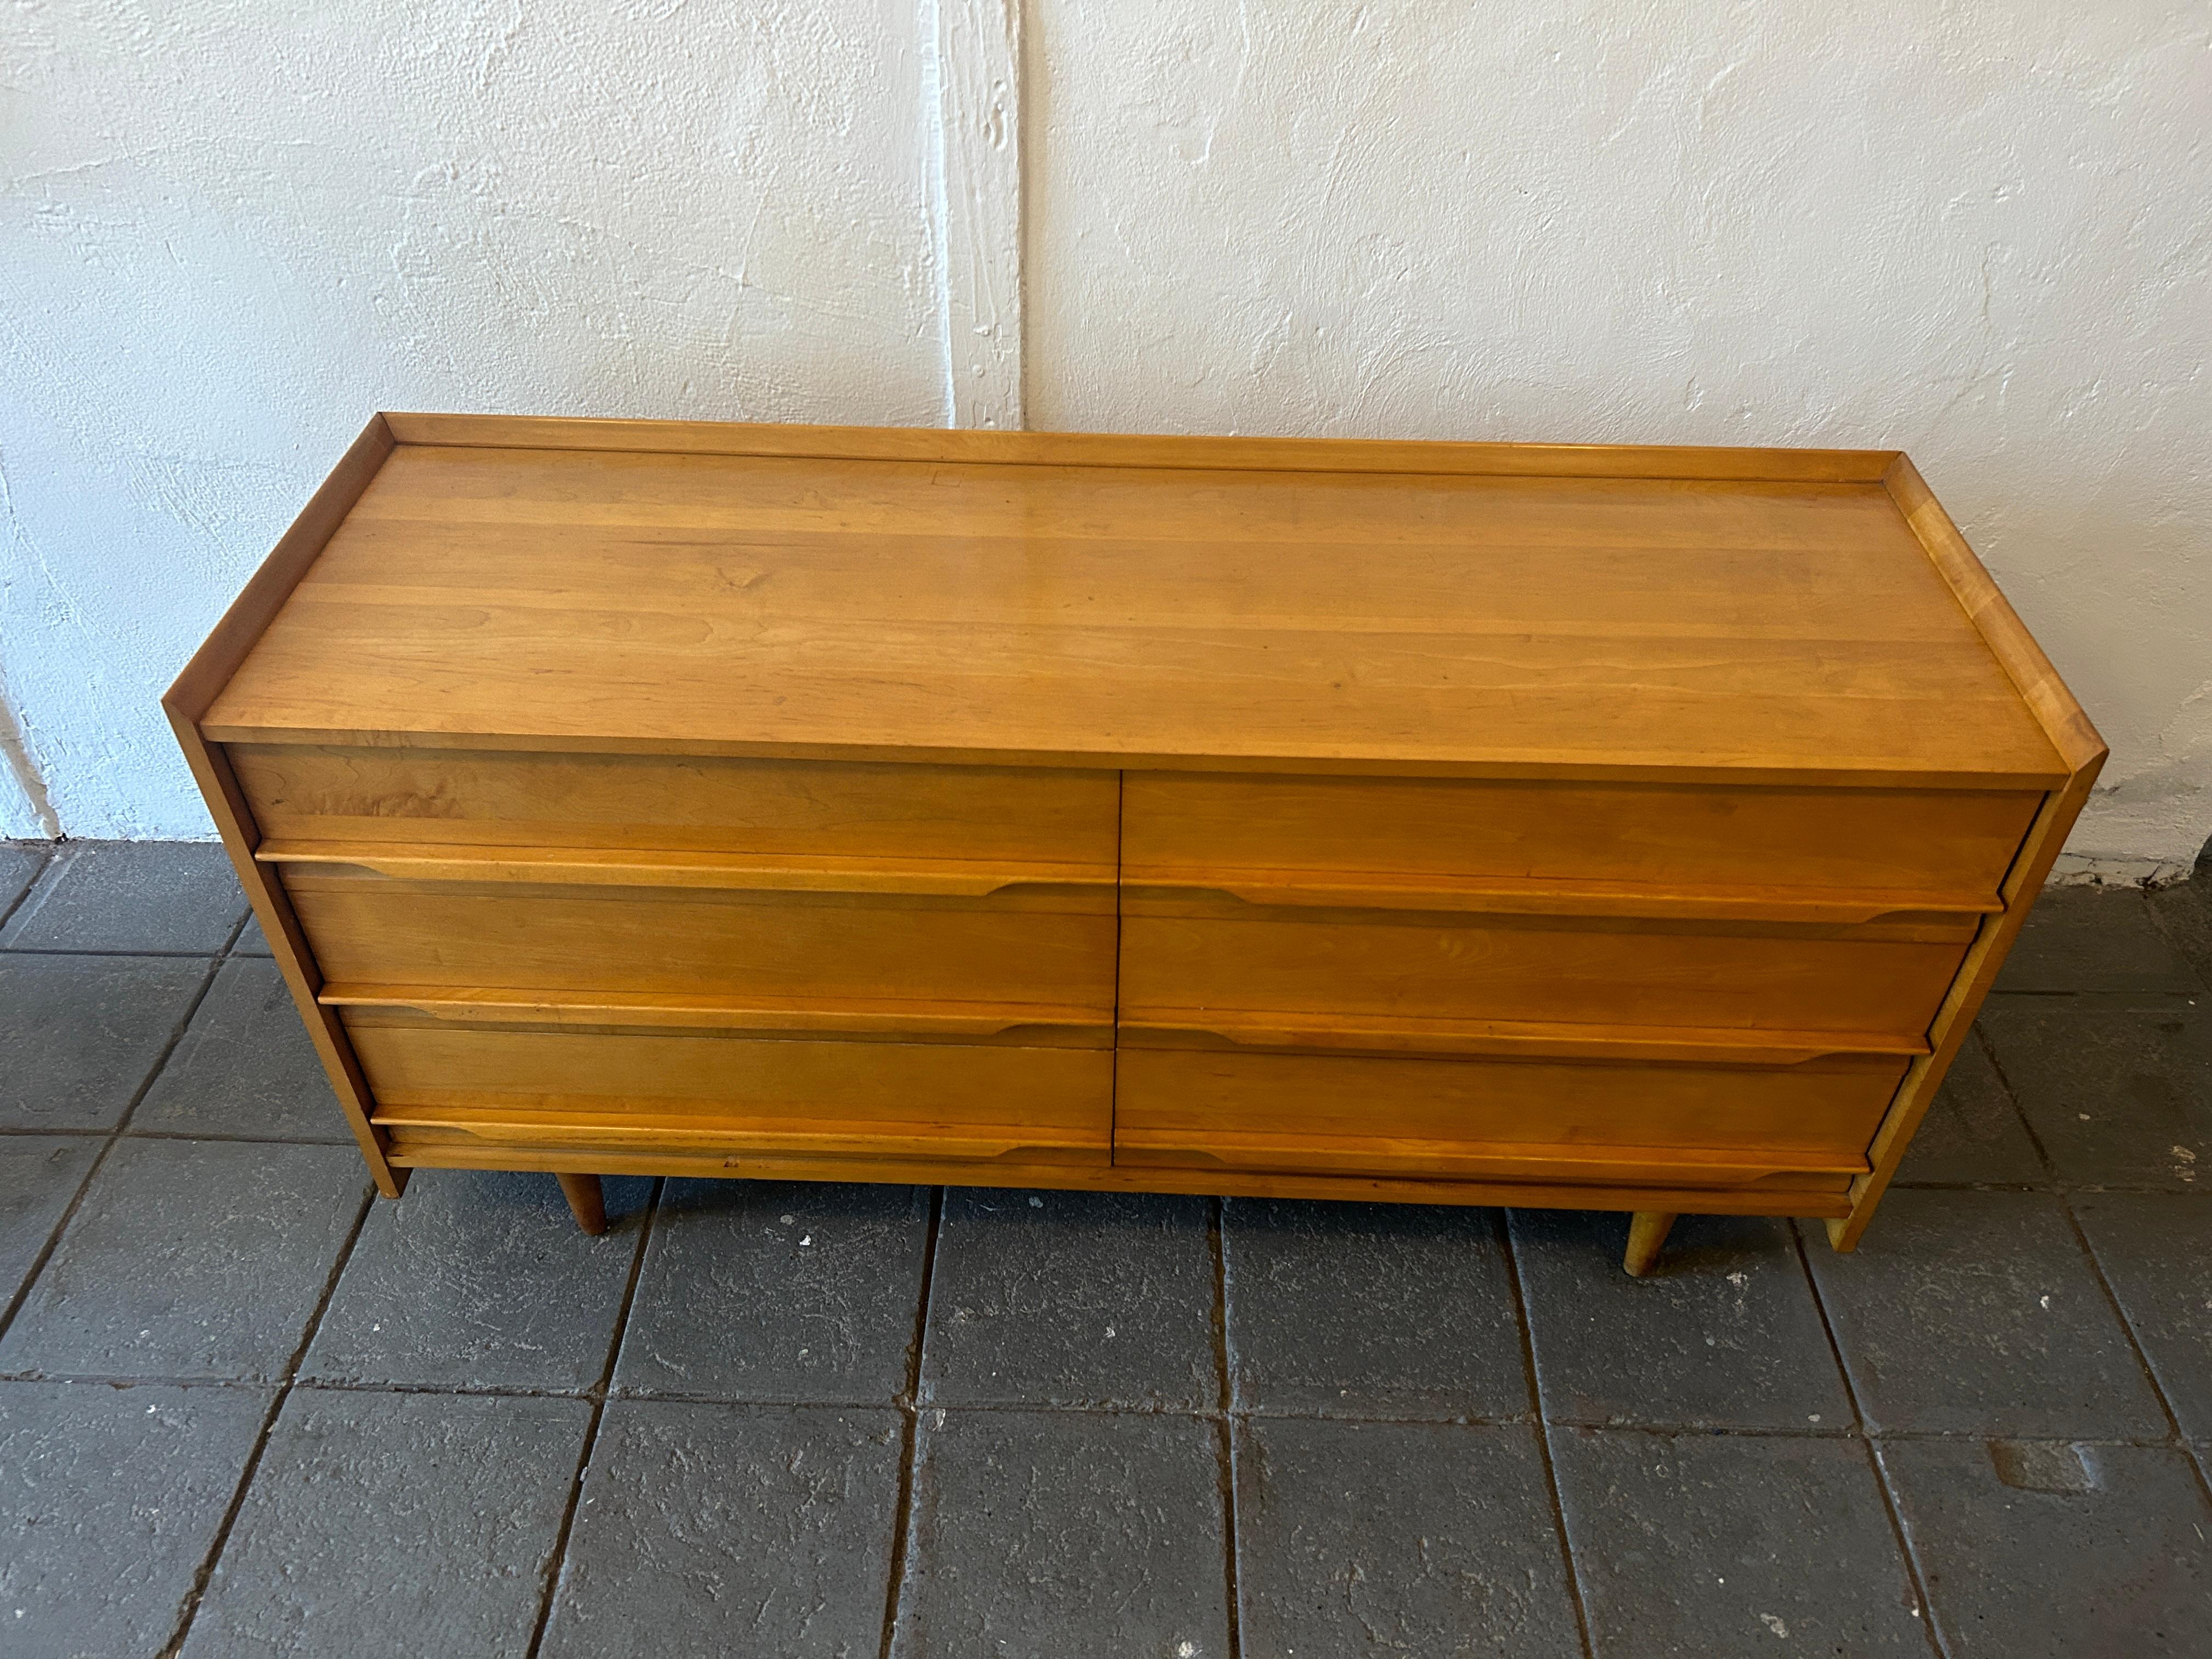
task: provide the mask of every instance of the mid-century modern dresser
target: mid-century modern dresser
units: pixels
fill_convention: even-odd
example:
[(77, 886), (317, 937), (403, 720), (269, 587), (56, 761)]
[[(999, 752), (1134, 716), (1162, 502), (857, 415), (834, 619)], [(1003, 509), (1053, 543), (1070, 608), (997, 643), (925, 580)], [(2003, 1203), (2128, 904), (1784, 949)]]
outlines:
[(2098, 736), (1907, 460), (1895, 453), (1173, 438), (389, 415), (374, 418), (173, 688), (166, 704), (381, 1191), (425, 1165), (554, 1171), (586, 1228), (604, 1225), (597, 1176), (625, 1172), (1135, 1189), (1587, 1207), (1632, 1212), (1628, 1267), (1644, 1271), (1679, 1212), (1825, 1217), (1838, 1249), (1857, 1242), (2103, 759)]

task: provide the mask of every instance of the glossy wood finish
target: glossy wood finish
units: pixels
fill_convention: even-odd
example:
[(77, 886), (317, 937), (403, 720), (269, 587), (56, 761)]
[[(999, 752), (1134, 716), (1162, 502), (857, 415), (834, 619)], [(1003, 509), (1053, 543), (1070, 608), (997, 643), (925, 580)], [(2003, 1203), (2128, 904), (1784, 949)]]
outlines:
[(393, 416), (375, 422), (167, 698), (173, 718), (384, 1188), (418, 1165), (968, 1182), (1625, 1208), (1651, 1256), (1677, 1212), (1820, 1215), (1843, 1249), (1862, 1231), (2094, 778), (2102, 744), (1907, 462), (1893, 453), (1100, 437)]

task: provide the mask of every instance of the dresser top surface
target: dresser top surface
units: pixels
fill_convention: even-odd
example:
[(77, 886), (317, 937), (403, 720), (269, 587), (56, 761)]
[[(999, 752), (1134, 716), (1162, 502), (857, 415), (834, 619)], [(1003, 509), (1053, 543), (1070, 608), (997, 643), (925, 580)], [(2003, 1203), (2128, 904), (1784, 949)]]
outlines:
[[(1279, 445), (1073, 439), (976, 445), (974, 434), (890, 434), (871, 456), (550, 447), (563, 424), (392, 416), (404, 441), (389, 450), (204, 714), (208, 736), (617, 748), (1392, 769), (1646, 769), (2057, 781), (2070, 770), (1870, 456), (1822, 466), (1812, 452), (1536, 451), (1516, 473), (1510, 446)], [(805, 428), (684, 428), (698, 432), (792, 434)], [(1754, 469), (1786, 476), (1664, 476)]]

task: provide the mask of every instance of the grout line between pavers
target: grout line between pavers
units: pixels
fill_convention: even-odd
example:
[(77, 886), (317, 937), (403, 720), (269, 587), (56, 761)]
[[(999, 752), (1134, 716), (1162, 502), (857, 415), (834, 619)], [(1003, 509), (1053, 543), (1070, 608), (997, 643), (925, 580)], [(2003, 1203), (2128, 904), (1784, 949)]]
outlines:
[(353, 1223), (334, 1259), (315, 1305), (305, 1324), (300, 1340), (281, 1372), (222, 1518), (179, 1609), (179, 1617), (171, 1638), (160, 1651), (160, 1659), (175, 1659), (185, 1644), (257, 1474), (277, 1419), (292, 1391), (294, 1382), (331, 1304), (377, 1196), (373, 1188), (364, 1193)]
[(902, 1415), (902, 1437), (898, 1473), (894, 1495), (893, 1530), (889, 1557), (880, 1650), (881, 1659), (890, 1659), (895, 1643), (909, 1547), (915, 1465), (918, 1455), (920, 1395), (945, 1189), (942, 1185), (932, 1188), (930, 1212), (925, 1236), (913, 1338), (908, 1351), (906, 1384), (902, 1395), (893, 1402)]
[(647, 1196), (623, 1296), (617, 1309), (599, 1381), (585, 1393), (592, 1404), (559, 1527), (546, 1559), (539, 1607), (525, 1659), (537, 1659), (555, 1607), (560, 1579), (617, 1364), (667, 1178), (655, 1177)]
[(37, 866), (20, 892), (4, 906), (0, 906), (0, 930), (3, 930), (7, 924), (43, 879), (53, 858), (52, 848), (57, 843), (48, 841), (39, 853)]
[(1551, 1441), (1551, 1425), (1546, 1422), (1522, 1270), (1512, 1238), (1507, 1210), (1500, 1206), (1492, 1210), (1493, 1237), (1505, 1256), (1523, 1368), (1524, 1384), (1536, 1418), (1534, 1436), (1541, 1465), (1557, 1543), (1566, 1570), (1566, 1579), (1581, 1648), (1586, 1659), (1595, 1659), (1595, 1645), (1579, 1563), (1565, 1516)]
[(2198, 1461), (2190, 1455), (2189, 1443), (2181, 1432), (2179, 1415), (2160, 1382), (2124, 1304), (2112, 1285), (2069, 1199), (2061, 1198), (2061, 1207), (2073, 1234), (2143, 1376), (2168, 1424), (2172, 1443), (2181, 1449), (2184, 1462), (2192, 1469), (2208, 1502), (2212, 1502), (2212, 1480)]
[(3, 1340), (54, 1254), (65, 1231), (76, 1217), (92, 1183), (120, 1139), (122, 1133), (170, 1059), (212, 987), (219, 959), (211, 958), (198, 988), (185, 1006), (157, 1055), (153, 1059), (113, 1126), (105, 1132), (106, 1139), (22, 1277), (21, 1284), (0, 1311), (0, 1340)]
[(1218, 1475), (1222, 1507), (1226, 1631), (1230, 1659), (1239, 1659), (1243, 1650), (1240, 1572), (1241, 1526), (1237, 1503), (1235, 1403), (1228, 1322), (1229, 1304), (1226, 1254), (1225, 1200), (1216, 1194), (1210, 1201), (1208, 1229), (1213, 1279), (1211, 1330), (1217, 1372), (1220, 1419), (1217, 1431)]
[(1788, 1231), (1851, 1413), (1856, 1437), (1867, 1445), (1865, 1455), (1910, 1584), (1917, 1602), (1921, 1621), (1929, 1645), (1940, 1659), (1948, 1659), (1949, 1648), (1942, 1638), (1931, 1595), (1898, 1497), (1891, 1486), (1886, 1462), (1871, 1443), (1856, 1387), (1830, 1316), (1819, 1279), (1811, 1267), (1802, 1228), (1792, 1223)]

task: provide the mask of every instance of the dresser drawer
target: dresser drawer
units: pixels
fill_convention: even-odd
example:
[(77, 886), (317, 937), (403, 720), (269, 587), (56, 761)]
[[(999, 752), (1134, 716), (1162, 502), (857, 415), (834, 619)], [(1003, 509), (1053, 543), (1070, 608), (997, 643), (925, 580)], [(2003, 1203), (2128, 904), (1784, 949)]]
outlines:
[(2037, 792), (1783, 787), (1130, 772), (1122, 799), (1125, 878), (1134, 884), (1243, 884), (1273, 872), (1428, 878), (1504, 896), (1520, 885), (1551, 902), (1601, 899), (1613, 888), (1640, 901), (1729, 898), (1747, 910), (1796, 896), (1801, 911), (1823, 896), (1861, 900), (1840, 914), (1888, 908), (1996, 910), (1999, 884), (2043, 797)]
[(371, 842), (682, 850), (839, 860), (902, 859), (1094, 866), (1110, 880), (1116, 860), (1116, 775), (1111, 771), (502, 751), (231, 744), (226, 750), (264, 837), (281, 843)]
[(1797, 1190), (1838, 1190), (1866, 1167), (1866, 1149), (1906, 1066), (1903, 1059), (1841, 1055), (1788, 1066), (1655, 1065), (1317, 1056), (1274, 1054), (1123, 1049), (1116, 1059), (1115, 1160), (1117, 1165), (1212, 1166), (1250, 1171), (1540, 1181), (1668, 1187), (1778, 1185)]
[(1904, 1054), (1923, 1051), (1928, 1027), (1975, 931), (1976, 917), (1943, 915), (1853, 927), (1248, 905), (1220, 896), (1126, 897), (1119, 967), (1124, 1040), (1145, 1043), (1147, 1027), (1231, 1029), (1280, 1016), (1312, 1018), (1350, 1029), (1400, 1022), (1531, 1024), (1571, 1027), (1592, 1037), (1661, 1030), (1850, 1035), (1853, 1045)]
[(347, 1009), (344, 1021), (376, 1100), (375, 1121), (415, 1138), (462, 1138), (546, 1148), (599, 1148), (635, 1154), (655, 1149), (880, 1158), (1040, 1160), (1103, 1165), (1109, 1160), (1112, 1056), (1104, 1050), (750, 1038), (690, 1033), (583, 1030), (452, 1024), (392, 1011)]
[(909, 1004), (1017, 1005), (1095, 1020), (1109, 1019), (1114, 992), (1115, 899), (1111, 886), (1009, 885), (978, 895), (801, 888), (776, 890), (392, 876), (355, 866), (283, 862), (282, 878), (325, 979), (331, 987), (506, 988), (587, 1003), (595, 992), (635, 999), (700, 999), (801, 1007)]

